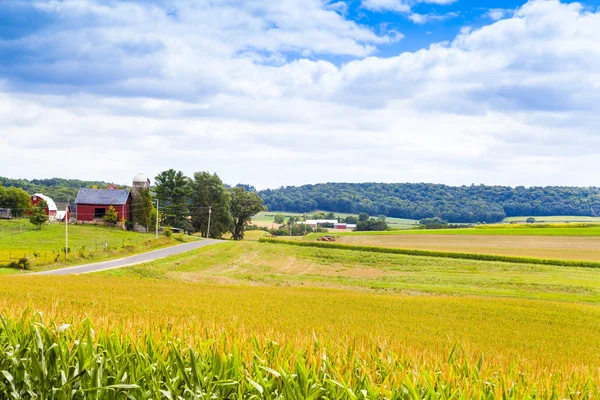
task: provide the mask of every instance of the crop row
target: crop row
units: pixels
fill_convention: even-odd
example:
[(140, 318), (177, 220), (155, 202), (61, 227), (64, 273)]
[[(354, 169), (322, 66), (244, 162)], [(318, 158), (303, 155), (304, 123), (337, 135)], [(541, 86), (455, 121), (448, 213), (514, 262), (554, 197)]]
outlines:
[[(471, 364), (462, 357), (459, 345), (452, 349), (444, 365), (420, 366), (390, 355), (380, 360), (376, 370), (365, 367), (361, 359), (349, 351), (346, 359), (336, 362), (328, 359), (326, 350), (315, 337), (311, 347), (300, 350), (287, 348), (276, 343), (254, 341), (254, 355), (249, 361), (234, 347), (229, 352), (222, 349), (224, 338), (202, 348), (183, 347), (179, 341), (145, 335), (142, 343), (123, 336), (95, 332), (90, 321), (84, 321), (77, 330), (69, 325), (43, 324), (41, 319), (24, 318), (14, 321), (3, 318), (0, 333), (0, 390), (7, 398), (70, 399), (295, 399), (410, 399), (434, 398), (438, 399), (499, 398), (558, 398), (567, 394), (571, 398), (598, 398), (600, 392), (591, 377), (565, 382), (556, 377), (541, 385), (515, 369), (499, 374), (486, 374), (483, 358)], [(281, 364), (282, 356), (293, 361)]]
[(573, 267), (600, 268), (600, 262), (588, 261), (568, 260), (546, 259), (498, 255), (473, 253), (451, 252), (397, 248), (393, 248), (358, 245), (348, 245), (335, 243), (294, 241), (269, 238), (262, 238), (258, 240), (262, 243), (283, 244), (297, 246), (325, 248), (380, 253), (433, 257), (486, 261), (502, 262), (524, 264), (534, 264)]

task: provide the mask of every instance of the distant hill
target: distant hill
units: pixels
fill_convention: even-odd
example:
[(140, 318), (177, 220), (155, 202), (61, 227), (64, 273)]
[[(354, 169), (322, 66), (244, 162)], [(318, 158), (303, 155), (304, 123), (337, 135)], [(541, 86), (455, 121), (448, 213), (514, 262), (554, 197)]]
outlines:
[(420, 183), (327, 183), (321, 184), (285, 187), (260, 191), (259, 194), (271, 211), (305, 212), (318, 209), (322, 210), (347, 213), (356, 213), (365, 212), (371, 215), (382, 215), (399, 218), (418, 219), (433, 217), (440, 217), (450, 222), (500, 222), (504, 217), (521, 216), (573, 215), (592, 216), (596, 213), (600, 214), (600, 189), (595, 187), (517, 187), (474, 185), (457, 187), (438, 184)]
[(91, 187), (95, 185), (101, 188), (106, 186), (108, 183), (100, 181), (84, 181), (73, 179), (51, 178), (53, 179), (35, 179), (31, 180), (21, 179), (13, 179), (0, 177), (0, 185), (7, 187), (13, 187), (22, 188), (30, 194), (41, 193), (50, 197), (57, 202), (65, 202), (69, 200), (73, 201), (78, 193), (79, 188), (86, 187)]

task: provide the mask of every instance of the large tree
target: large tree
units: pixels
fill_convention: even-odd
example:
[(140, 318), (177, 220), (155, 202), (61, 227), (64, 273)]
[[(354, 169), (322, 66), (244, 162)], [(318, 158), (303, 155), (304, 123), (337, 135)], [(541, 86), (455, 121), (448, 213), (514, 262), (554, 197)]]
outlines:
[(173, 168), (159, 173), (155, 178), (156, 185), (154, 189), (156, 198), (159, 200), (159, 207), (164, 218), (165, 225), (186, 229), (187, 219), (189, 215), (189, 203), (191, 191), (190, 179), (181, 171), (175, 171)]
[(7, 208), (11, 209), (11, 212), (14, 218), (15, 217), (23, 216), (26, 209), (28, 209), (30, 205), (30, 197), (28, 193), (22, 189), (14, 187), (4, 188), (0, 183), (0, 208)]
[(239, 186), (231, 189), (231, 214), (233, 222), (231, 231), (234, 240), (240, 240), (244, 238), (244, 229), (254, 215), (266, 209), (262, 200), (256, 192), (250, 192)]
[(195, 230), (201, 232), (203, 236), (207, 237), (207, 233), (209, 217), (209, 206), (210, 208), (210, 237), (221, 237), (224, 233), (229, 231), (232, 223), (230, 207), (230, 194), (221, 180), (216, 174), (211, 174), (208, 172), (196, 172), (192, 181), (191, 208), (192, 224)]

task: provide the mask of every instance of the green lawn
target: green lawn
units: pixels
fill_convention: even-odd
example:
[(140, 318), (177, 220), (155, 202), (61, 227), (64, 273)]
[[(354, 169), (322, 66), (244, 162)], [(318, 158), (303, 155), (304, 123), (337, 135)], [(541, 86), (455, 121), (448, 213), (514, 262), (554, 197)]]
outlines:
[[(0, 265), (6, 265), (11, 261), (25, 256), (29, 258), (34, 269), (54, 267), (100, 261), (146, 251), (179, 243), (176, 239), (161, 236), (156, 240), (154, 234), (144, 234), (125, 231), (120, 228), (90, 225), (69, 225), (69, 260), (65, 260), (65, 224), (54, 224), (44, 225), (40, 231), (26, 219), (16, 220), (0, 221)], [(14, 272), (4, 268), (0, 268), (0, 274)]]
[(201, 283), (338, 288), (385, 293), (464, 295), (493, 296), (600, 303), (600, 270), (587, 268), (545, 266), (397, 255), (333, 249), (313, 248), (245, 242), (228, 242), (145, 264), (105, 272), (106, 275), (175, 280)]

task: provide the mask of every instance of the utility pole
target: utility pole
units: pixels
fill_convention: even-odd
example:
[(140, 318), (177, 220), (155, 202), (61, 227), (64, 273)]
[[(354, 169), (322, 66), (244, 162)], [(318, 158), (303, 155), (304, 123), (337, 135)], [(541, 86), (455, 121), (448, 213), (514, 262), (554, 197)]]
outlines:
[(208, 219), (207, 236), (208, 239), (210, 236), (210, 222), (211, 218), (212, 206), (209, 206)]
[(158, 239), (158, 235), (159, 219), (159, 201), (157, 198), (156, 203), (156, 220), (155, 235), (156, 239)]
[(69, 250), (68, 241), (68, 221), (69, 207), (70, 201), (69, 199), (67, 206), (65, 214), (65, 232), (66, 236), (65, 247), (65, 258), (68, 259), (68, 248)]

